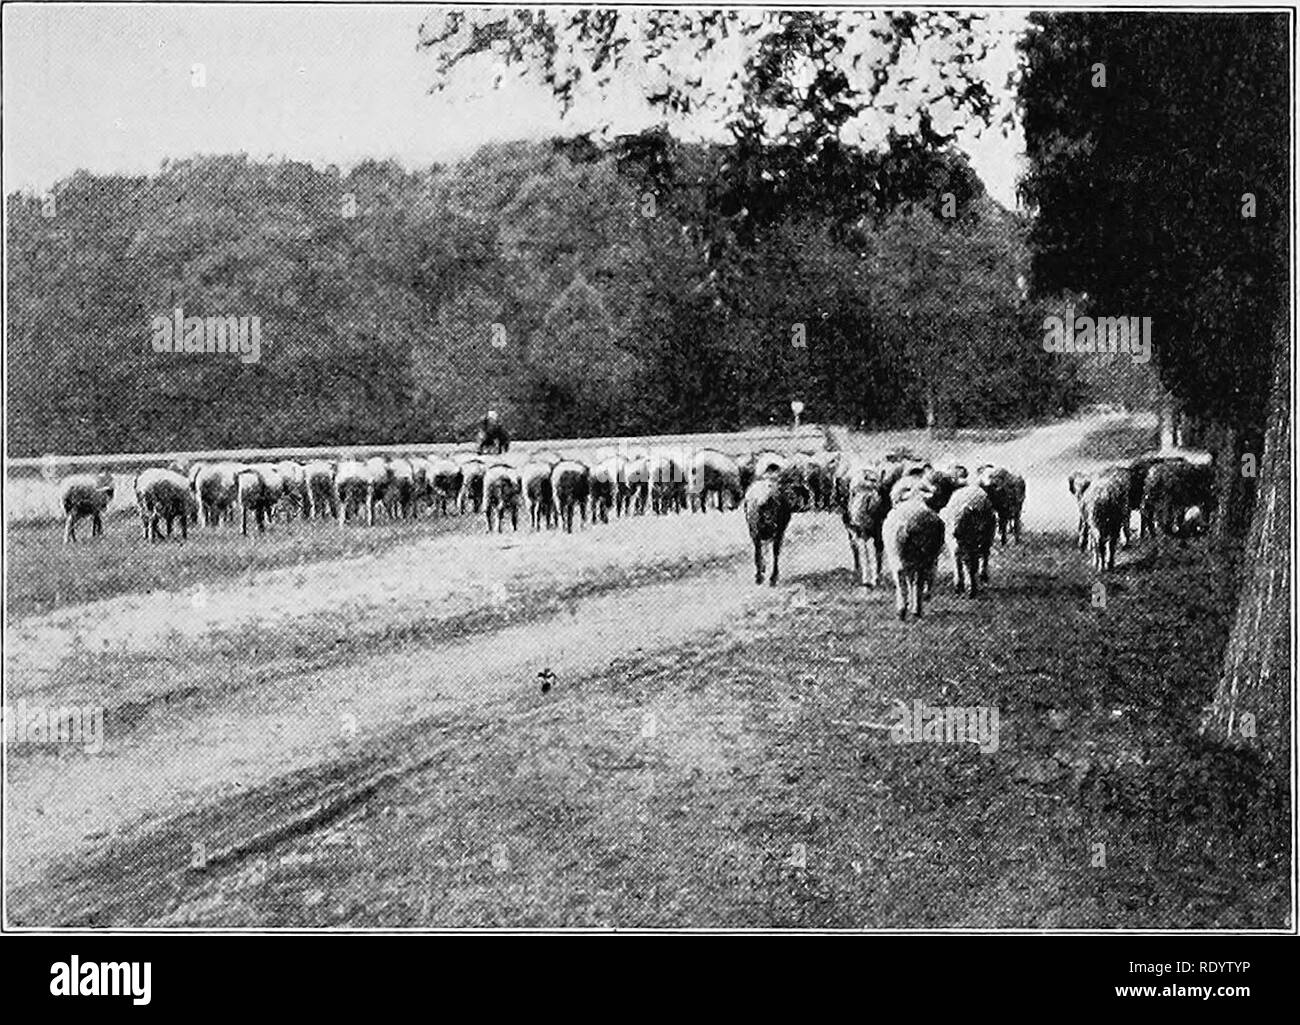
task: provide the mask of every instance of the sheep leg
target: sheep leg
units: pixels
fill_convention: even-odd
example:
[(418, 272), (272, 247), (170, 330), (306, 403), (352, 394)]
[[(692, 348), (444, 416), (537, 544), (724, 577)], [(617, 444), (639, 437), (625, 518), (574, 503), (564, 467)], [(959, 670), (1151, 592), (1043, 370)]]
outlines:
[(760, 585), (764, 582), (765, 574), (765, 568), (762, 549), (763, 543), (760, 539), (755, 538), (753, 542), (754, 546), (754, 555), (756, 572), (755, 575), (755, 583)]
[(877, 586), (879, 582), (879, 576), (883, 569), (883, 556), (884, 552), (883, 541), (878, 535), (873, 539), (874, 543), (874, 560), (872, 568), (870, 580), (868, 586), (873, 588)]
[[(954, 550), (953, 557), (953, 581), (955, 590), (959, 595), (965, 591), (965, 582), (964, 578), (965, 574), (965, 553), (960, 550)], [(974, 581), (972, 579), (972, 591)]]
[(979, 570), (980, 558), (978, 552), (967, 554), (966, 565), (970, 581), (969, 593), (969, 597), (975, 598), (977, 594), (977, 581), (979, 577)]
[(853, 572), (855, 577), (865, 584), (866, 580), (866, 570), (861, 566), (861, 562), (857, 540), (854, 534), (850, 532), (849, 537), (849, 542), (853, 559), (854, 568)]
[(896, 607), (897, 613), (900, 620), (906, 620), (908, 612), (909, 599), (908, 590), (910, 573), (903, 569), (895, 569)]
[(773, 587), (777, 586), (779, 574), (779, 557), (783, 536), (783, 532), (779, 532), (772, 538), (772, 571), (769, 583)]
[(75, 522), (76, 518), (73, 513), (68, 513), (65, 519), (65, 530), (64, 543), (67, 544), (75, 541)]

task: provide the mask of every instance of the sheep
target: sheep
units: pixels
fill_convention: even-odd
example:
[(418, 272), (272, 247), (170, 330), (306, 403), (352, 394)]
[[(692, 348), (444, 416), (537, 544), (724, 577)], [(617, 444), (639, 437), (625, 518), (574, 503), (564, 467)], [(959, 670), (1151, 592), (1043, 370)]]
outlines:
[(181, 541), (187, 539), (187, 526), (197, 510), (197, 500), (190, 490), (189, 482), (185, 476), (170, 469), (150, 468), (140, 472), (134, 479), (133, 488), (141, 518), (143, 537), (146, 541), (161, 540), (163, 535), (159, 527), (160, 522), (166, 523), (166, 536), (170, 539), (174, 520), (180, 519)]
[(551, 474), (551, 490), (556, 513), (560, 522), (567, 533), (572, 533), (575, 510), (579, 512), (584, 526), (586, 522), (586, 503), (590, 486), (590, 471), (585, 464), (575, 460), (564, 460), (554, 465)]
[(334, 475), (332, 492), (334, 505), (340, 529), (345, 527), (348, 513), (368, 504), (368, 495), (371, 483), (369, 469), (365, 463), (355, 459), (345, 459), (339, 463)]
[(833, 451), (824, 451), (811, 456), (812, 474), (810, 481), (814, 486), (813, 506), (821, 510), (831, 510), (835, 505), (837, 472), (842, 459), (841, 453)]
[(481, 511), (484, 497), (484, 483), (488, 465), (477, 457), (459, 462), (462, 475), (461, 489), (457, 499), (457, 511), (463, 515), (468, 505), (475, 514)]
[(616, 516), (621, 517), (629, 510), (628, 491), (626, 487), (627, 461), (623, 455), (613, 455), (601, 461), (593, 470), (593, 478), (597, 475), (608, 476), (610, 483), (610, 499)]
[(1086, 552), (1088, 548), (1088, 527), (1084, 496), (1092, 477), (1080, 471), (1075, 471), (1068, 476), (1068, 485), (1070, 492), (1074, 497), (1078, 507), (1077, 530), (1077, 542), (1080, 552)]
[(997, 528), (997, 514), (991, 498), (982, 486), (969, 484), (955, 490), (940, 515), (945, 523), (952, 552), (954, 587), (959, 594), (965, 590), (964, 577), (968, 570), (970, 581), (969, 595), (976, 598), (979, 583), (988, 583), (988, 559)]
[[(1139, 527), (1138, 536), (1140, 540), (1149, 533), (1152, 527), (1144, 513), (1144, 498), (1146, 481), (1153, 467), (1169, 463), (1185, 463), (1189, 462), (1182, 456), (1170, 456), (1148, 455), (1133, 460), (1128, 466), (1130, 474), (1130, 509), (1139, 511)], [(1128, 529), (1125, 534), (1128, 541)]]
[(551, 464), (544, 462), (529, 462), (521, 469), (521, 482), (523, 498), (531, 527), (534, 531), (554, 526), (554, 506), (551, 479)]
[(1187, 510), (1195, 506), (1202, 510), (1201, 519), (1206, 520), (1217, 508), (1214, 478), (1214, 463), (1196, 464), (1184, 461), (1170, 461), (1156, 464), (1149, 470), (1144, 488), (1142, 506), (1142, 519), (1148, 528), (1157, 528), (1166, 535), (1178, 535)]
[(305, 516), (307, 503), (305, 470), (301, 464), (292, 460), (284, 460), (272, 464), (280, 476), (283, 484), (282, 500), (279, 507), (284, 511), (286, 520), (292, 519), (295, 514)]
[(896, 478), (890, 490), (891, 505), (897, 505), (918, 494), (932, 510), (937, 512), (945, 506), (951, 494), (957, 487), (957, 482), (946, 473), (926, 463), (909, 467), (900, 475), (895, 475), (891, 467), (885, 479)]
[(702, 513), (706, 510), (708, 497), (712, 494), (717, 494), (716, 504), (719, 511), (738, 506), (743, 499), (740, 481), (740, 472), (736, 461), (720, 452), (705, 449), (698, 452), (692, 461), (691, 466), (689, 491), (692, 508)]
[(1089, 532), (1089, 542), (1094, 550), (1094, 567), (1099, 572), (1113, 568), (1116, 548), (1123, 529), (1129, 518), (1129, 505), (1130, 479), (1126, 467), (1107, 469), (1090, 481), (1083, 493), (1083, 508)]
[(249, 512), (253, 513), (259, 533), (264, 532), (266, 522), (270, 520), (274, 509), (284, 494), (284, 481), (274, 464), (261, 463), (241, 467), (237, 473), (239, 503), (241, 508), (241, 534), (247, 537)]
[(809, 497), (806, 486), (792, 477), (782, 478), (777, 472), (770, 472), (752, 482), (746, 491), (742, 503), (749, 534), (753, 545), (755, 566), (755, 584), (764, 583), (765, 571), (763, 551), (764, 544), (770, 542), (772, 550), (772, 568), (769, 584), (775, 588), (779, 577), (779, 556), (784, 534), (795, 508), (806, 506)]
[(619, 461), (615, 458), (603, 461), (592, 467), (589, 473), (588, 496), (591, 523), (595, 523), (599, 516), (601, 523), (608, 523), (610, 508), (617, 502), (618, 490)]
[(199, 505), (202, 523), (206, 526), (214, 526), (233, 517), (234, 505), (238, 497), (237, 473), (243, 464), (229, 462), (212, 464), (197, 464), (191, 469), (190, 488)]
[(651, 472), (649, 456), (642, 453), (629, 454), (624, 465), (622, 487), (624, 505), (629, 513), (633, 512), (643, 516), (649, 503), (650, 471)]
[(910, 605), (918, 618), (922, 617), (924, 595), (931, 587), (939, 555), (944, 545), (944, 522), (928, 503), (926, 491), (918, 489), (890, 510), (885, 519), (882, 531), (886, 556), (895, 581), (897, 614), (901, 620), (906, 620)]
[(463, 504), (460, 497), (464, 488), (468, 473), (475, 473), (475, 467), (468, 462), (460, 465), (449, 459), (430, 460), (428, 481), (431, 498), (431, 505), (436, 505), (441, 515), (447, 515), (449, 507), (456, 507), (458, 513), (463, 511)]
[[(847, 532), (854, 562), (854, 572), (863, 586), (876, 587), (883, 564), (883, 524), (890, 508), (889, 498), (874, 472), (861, 470), (847, 477), (848, 492), (842, 511), (842, 519)], [(869, 558), (874, 547), (874, 559)]]
[(399, 457), (387, 459), (388, 481), (382, 499), (384, 511), (390, 520), (408, 519), (413, 515), (416, 488), (415, 483), (414, 467), (408, 459)]
[(315, 460), (306, 464), (303, 469), (304, 485), (303, 490), (306, 503), (305, 514), (308, 519), (324, 518), (327, 511), (331, 520), (338, 515), (338, 506), (335, 496), (334, 484), (335, 468), (329, 461)]
[(388, 510), (389, 491), (393, 483), (393, 474), (387, 459), (377, 456), (365, 460), (365, 467), (368, 480), (366, 494), (367, 525), (373, 527), (375, 508), (381, 508)]
[(648, 486), (650, 508), (657, 514), (665, 514), (670, 511), (680, 512), (687, 507), (687, 485), (688, 471), (687, 462), (680, 453), (664, 449), (659, 449), (652, 453), (649, 463)]
[(1009, 527), (1015, 541), (1019, 543), (1021, 535), (1021, 514), (1025, 496), (1025, 482), (1021, 476), (1004, 468), (987, 464), (977, 468), (977, 481), (988, 493), (997, 515), (998, 527), (1002, 545), (1006, 545)]
[[(412, 470), (412, 485), (411, 514), (413, 518), (418, 518), (422, 508), (431, 508), (434, 500), (431, 483), (431, 469), (438, 460), (417, 455), (406, 458)], [(458, 501), (459, 487), (456, 494), (452, 496), (452, 502)]]
[(497, 463), (487, 468), (483, 480), (483, 505), (486, 512), (488, 533), (492, 533), (494, 513), (496, 517), (496, 528), (498, 533), (502, 532), (506, 512), (510, 512), (513, 530), (518, 530), (518, 505), (522, 488), (520, 472), (508, 464)]
[(97, 474), (75, 474), (62, 479), (59, 488), (59, 502), (65, 518), (64, 544), (75, 542), (75, 523), (81, 518), (88, 516), (92, 519), (92, 537), (103, 536), (103, 515), (113, 496), (115, 487), (113, 475), (105, 470)]

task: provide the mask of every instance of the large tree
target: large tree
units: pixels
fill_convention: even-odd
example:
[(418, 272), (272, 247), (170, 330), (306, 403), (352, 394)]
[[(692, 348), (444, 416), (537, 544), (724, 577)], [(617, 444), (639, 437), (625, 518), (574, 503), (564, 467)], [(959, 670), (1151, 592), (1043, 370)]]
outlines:
[[(1067, 289), (1087, 292), (1094, 308), (1107, 315), (1152, 316), (1154, 357), (1162, 380), (1186, 409), (1204, 421), (1219, 461), (1224, 558), (1248, 536), (1244, 588), (1214, 706), (1203, 727), (1222, 741), (1253, 743), (1281, 769), (1289, 765), (1289, 681), (1290, 415), (1287, 288), (1290, 194), (1289, 159), (1290, 64), (1287, 16), (1272, 14), (1120, 14), (1107, 12), (1035, 15), (1022, 45), (1025, 63), (1020, 90), (1030, 168), (1022, 192), (1033, 212), (1034, 289), (1043, 295)], [(1243, 711), (1259, 736), (1242, 736)]]

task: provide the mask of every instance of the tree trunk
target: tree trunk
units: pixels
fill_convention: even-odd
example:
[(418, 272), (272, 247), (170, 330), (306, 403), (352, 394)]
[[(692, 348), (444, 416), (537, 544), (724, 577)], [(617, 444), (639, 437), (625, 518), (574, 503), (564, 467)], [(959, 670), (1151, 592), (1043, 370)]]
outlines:
[(1245, 745), (1258, 750), (1281, 774), (1289, 774), (1291, 721), (1290, 696), (1290, 601), (1291, 513), (1290, 346), (1285, 324), (1274, 334), (1274, 376), (1262, 457), (1260, 461), (1253, 514), (1242, 566), (1244, 577), (1214, 702), (1201, 723), (1201, 733), (1226, 745)]

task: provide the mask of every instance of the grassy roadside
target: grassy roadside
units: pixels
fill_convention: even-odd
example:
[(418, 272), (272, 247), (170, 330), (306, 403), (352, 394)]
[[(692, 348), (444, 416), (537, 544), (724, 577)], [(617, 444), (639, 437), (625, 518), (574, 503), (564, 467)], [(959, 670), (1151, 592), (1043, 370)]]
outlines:
[[(1038, 536), (994, 556), (994, 592), (973, 603), (942, 591), (924, 622), (900, 624), (891, 617), (891, 595), (852, 587), (843, 569), (797, 576), (807, 606), (753, 612), (704, 644), (631, 660), (451, 723), (422, 723), (385, 737), (370, 761), (423, 760), (336, 818), (202, 874), (173, 869), (134, 901), (119, 892), (93, 921), (217, 926), (965, 927), (1277, 927), (1288, 904), (1286, 797), (1253, 791), (1249, 768), (1200, 749), (1189, 728), (1210, 694), (1227, 625), (1219, 580), (1201, 548), (1141, 553), (1110, 579), (1105, 610), (1089, 603), (1091, 578), (1063, 535)], [(996, 754), (943, 744), (895, 745), (881, 729), (894, 699), (999, 708), (1000, 742)], [(185, 849), (195, 825), (176, 822), (130, 842), (140, 850)], [(310, 793), (341, 777), (337, 762), (291, 787)], [(278, 798), (240, 794), (238, 807), (260, 807)], [(206, 812), (229, 826), (231, 809)]]

